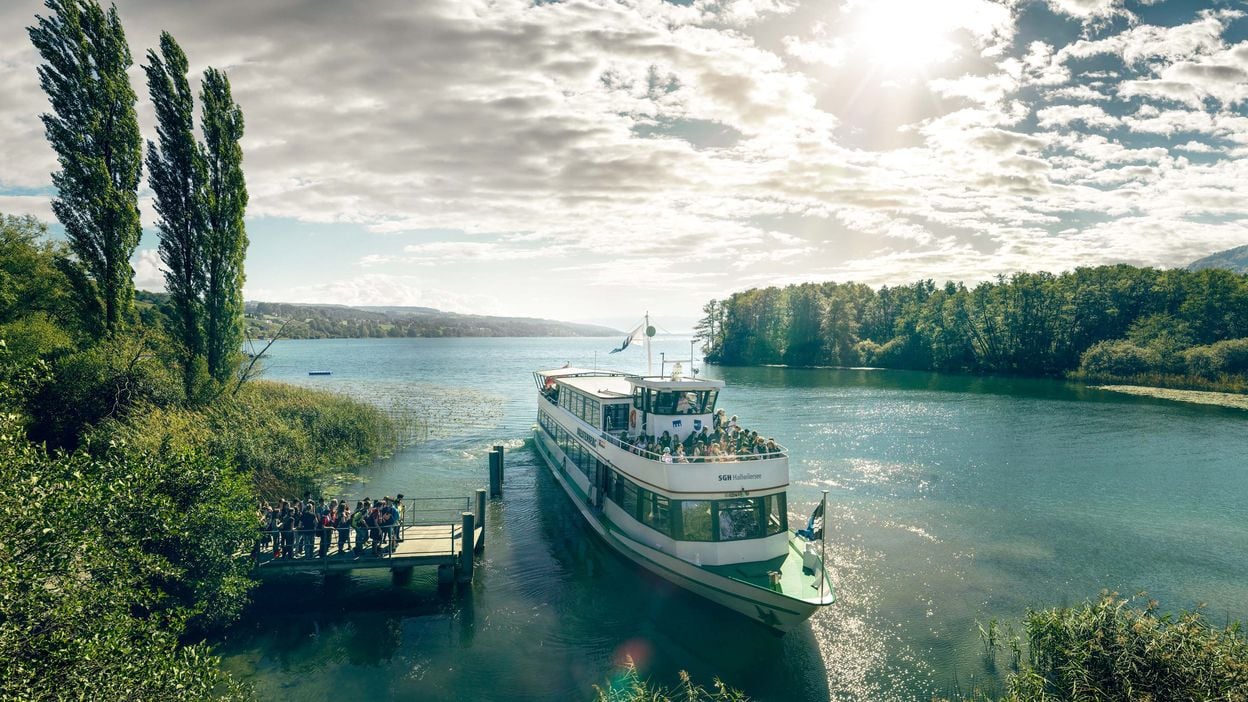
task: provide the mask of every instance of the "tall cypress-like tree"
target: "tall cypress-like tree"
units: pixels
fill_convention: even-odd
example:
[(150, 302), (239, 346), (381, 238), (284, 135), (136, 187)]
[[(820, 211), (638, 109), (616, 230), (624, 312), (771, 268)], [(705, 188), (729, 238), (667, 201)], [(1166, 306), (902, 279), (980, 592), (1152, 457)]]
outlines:
[(148, 180), (155, 194), (155, 208), (160, 217), (159, 253), (166, 267), (165, 282), (175, 314), (175, 336), (181, 352), (185, 388), (189, 399), (195, 392), (196, 380), (205, 358), (204, 321), (206, 212), (204, 190), (207, 179), (207, 166), (200, 146), (195, 139), (193, 94), (187, 79), (188, 64), (185, 54), (169, 32), (161, 32), (160, 55), (149, 49), (145, 69), (156, 116), (159, 144), (147, 141)]
[(208, 67), (203, 76), (201, 95), (204, 150), (207, 165), (207, 186), (204, 194), (207, 228), (205, 244), (206, 258), (205, 320), (206, 354), (208, 371), (218, 382), (225, 382), (233, 372), (240, 353), (243, 336), (243, 284), (245, 279), (243, 265), (248, 242), (244, 225), (244, 215), (248, 198), (242, 170), (242, 151), (240, 143), (244, 129), (242, 110), (233, 100), (228, 77), (223, 72)]
[(41, 86), (47, 94), (54, 112), (42, 115), (48, 140), (57, 154), (60, 170), (52, 176), (58, 193), (51, 206), (63, 225), (74, 257), (70, 271), (85, 327), (95, 334), (114, 332), (124, 323), (133, 306), (133, 271), (128, 262), (142, 234), (136, 196), (142, 162), (141, 141), (135, 110), (136, 97), (126, 72), (133, 60), (114, 5), (106, 13), (96, 0), (45, 0), (51, 16), (36, 16), (36, 25), (27, 29), (32, 41), (46, 63), (38, 68)]

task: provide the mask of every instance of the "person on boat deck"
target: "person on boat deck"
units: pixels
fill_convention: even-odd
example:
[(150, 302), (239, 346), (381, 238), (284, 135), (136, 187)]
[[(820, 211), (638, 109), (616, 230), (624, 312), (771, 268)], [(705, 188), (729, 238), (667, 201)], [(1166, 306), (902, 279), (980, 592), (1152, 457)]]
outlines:
[(675, 410), (677, 414), (689, 414), (693, 412), (693, 404), (690, 399), (690, 393), (680, 393), (678, 397)]
[(672, 438), (670, 434), (666, 429), (664, 431), (658, 442), (661, 447), (665, 448), (670, 449), (672, 445)]
[(683, 444), (677, 444), (676, 450), (673, 456), (673, 462), (678, 463), (689, 463)]
[(662, 453), (662, 462), (667, 463), (672, 463), (673, 460), (670, 448), (663, 448)]
[(726, 414), (724, 409), (720, 408), (715, 413), (713, 416), (713, 427), (716, 432), (720, 431), (725, 423)]

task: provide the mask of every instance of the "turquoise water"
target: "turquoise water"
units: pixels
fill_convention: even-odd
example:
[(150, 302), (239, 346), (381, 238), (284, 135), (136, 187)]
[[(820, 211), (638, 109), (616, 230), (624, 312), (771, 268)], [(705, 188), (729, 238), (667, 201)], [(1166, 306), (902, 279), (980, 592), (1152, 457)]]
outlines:
[[(782, 639), (632, 567), (584, 531), (574, 510), (526, 444), (535, 418), (533, 370), (565, 364), (645, 370), (640, 349), (607, 356), (619, 339), (395, 339), (281, 341), (273, 347), (266, 377), (344, 392), (390, 407), (411, 407), (431, 421), (427, 441), (360, 471), (364, 483), (347, 488), (347, 494), (466, 495), (486, 483), (486, 453), (497, 442), (508, 446), (505, 498), (489, 505), (487, 545), (470, 597), (439, 596), (430, 570), (398, 585), (382, 570), (331, 578), (297, 576), (261, 586), (247, 618), (220, 645), (229, 669), (257, 687), (261, 699), (294, 694), (296, 699), (588, 699), (628, 655), (653, 679), (671, 685), (683, 668), (708, 685), (715, 675), (758, 700), (912, 700), (976, 684), (991, 689), (1008, 669), (1008, 656), (986, 661), (975, 622), (1016, 621), (1025, 608), (1075, 603), (1107, 587), (1127, 594), (1145, 590), (1169, 609), (1205, 603), (1211, 619), (1248, 619), (1248, 412), (1123, 396), (1056, 381), (975, 378), (889, 371), (705, 368), (705, 375), (728, 381), (719, 406), (791, 448), (790, 524), (802, 523), (824, 489), (830, 491), (827, 551), (841, 600)], [(656, 344), (655, 368), (661, 351), (688, 359), (688, 337)], [(332, 376), (306, 376), (311, 369), (334, 371)]]

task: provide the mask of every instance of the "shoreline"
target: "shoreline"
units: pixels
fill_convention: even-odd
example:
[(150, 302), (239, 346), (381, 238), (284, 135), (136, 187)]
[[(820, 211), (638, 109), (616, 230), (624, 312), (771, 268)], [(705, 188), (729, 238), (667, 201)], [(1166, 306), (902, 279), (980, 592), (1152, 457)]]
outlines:
[(1210, 391), (1187, 390), (1135, 385), (1093, 385), (1094, 389), (1102, 390), (1136, 396), (1149, 397), (1179, 402), (1225, 407), (1235, 409), (1248, 410), (1248, 395), (1233, 393)]

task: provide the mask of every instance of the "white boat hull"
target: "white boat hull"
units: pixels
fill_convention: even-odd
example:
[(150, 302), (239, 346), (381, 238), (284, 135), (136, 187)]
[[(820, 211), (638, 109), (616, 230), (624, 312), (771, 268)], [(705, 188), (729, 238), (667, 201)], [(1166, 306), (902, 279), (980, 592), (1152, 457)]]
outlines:
[(563, 463), (562, 452), (539, 430), (534, 434), (539, 453), (552, 475), (594, 531), (611, 547), (641, 567), (678, 586), (780, 632), (789, 630), (809, 618), (822, 603), (818, 600), (802, 600), (771, 590), (720, 575), (641, 543), (603, 521), (598, 512), (587, 503), (581, 492), (558, 466)]

